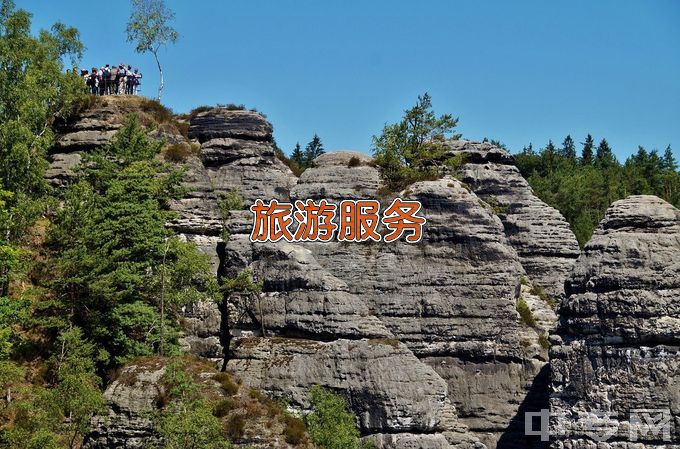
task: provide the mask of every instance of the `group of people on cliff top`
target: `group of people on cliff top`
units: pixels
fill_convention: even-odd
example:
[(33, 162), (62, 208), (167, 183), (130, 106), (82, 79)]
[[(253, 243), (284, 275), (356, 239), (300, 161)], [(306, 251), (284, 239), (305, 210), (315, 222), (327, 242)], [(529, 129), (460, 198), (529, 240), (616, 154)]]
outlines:
[(126, 65), (122, 63), (117, 66), (107, 64), (99, 69), (93, 67), (91, 71), (84, 69), (80, 69), (80, 75), (85, 81), (92, 95), (137, 95), (141, 84), (142, 73), (136, 68), (133, 69), (131, 65)]

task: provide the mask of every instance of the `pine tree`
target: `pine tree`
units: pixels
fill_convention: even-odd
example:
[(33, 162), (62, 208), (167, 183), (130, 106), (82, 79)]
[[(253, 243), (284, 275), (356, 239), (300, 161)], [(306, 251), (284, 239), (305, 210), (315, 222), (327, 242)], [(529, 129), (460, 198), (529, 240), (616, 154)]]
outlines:
[(382, 177), (387, 188), (392, 191), (398, 191), (410, 184), (419, 180), (441, 176), (443, 167), (461, 165), (461, 157), (446, 157), (448, 149), (446, 139), (459, 139), (461, 135), (453, 132), (457, 124), (458, 119), (449, 114), (437, 116), (432, 108), (431, 97), (426, 93), (419, 97), (416, 105), (405, 111), (404, 116), (400, 122), (385, 125), (380, 136), (373, 136), (373, 147), (374, 161), (380, 168)]
[(601, 167), (605, 167), (610, 166), (615, 159), (612, 150), (609, 145), (607, 141), (603, 138), (600, 142), (597, 148), (595, 158), (595, 164)]
[(566, 158), (570, 161), (575, 162), (576, 158), (576, 150), (574, 142), (570, 135), (567, 135), (563, 142), (561, 151), (560, 152), (561, 155)]
[(594, 140), (590, 134), (588, 134), (584, 142), (582, 143), (583, 145), (581, 161), (582, 165), (589, 165), (593, 163), (593, 159)]
[(556, 148), (551, 139), (550, 139), (548, 143), (543, 152), (544, 157), (546, 162), (546, 165), (548, 172), (552, 172), (556, 169), (557, 165), (557, 152)]
[(291, 154), (291, 160), (301, 168), (303, 168), (305, 163), (305, 155), (302, 150), (300, 145), (299, 142), (297, 142), (293, 151)]
[(677, 171), (678, 166), (670, 145), (668, 145), (664, 151), (663, 162), (663, 168), (668, 171), (674, 172)]
[(314, 160), (320, 155), (326, 153), (321, 140), (317, 134), (314, 134), (312, 140), (306, 145), (304, 155), (304, 165), (307, 167), (311, 166)]

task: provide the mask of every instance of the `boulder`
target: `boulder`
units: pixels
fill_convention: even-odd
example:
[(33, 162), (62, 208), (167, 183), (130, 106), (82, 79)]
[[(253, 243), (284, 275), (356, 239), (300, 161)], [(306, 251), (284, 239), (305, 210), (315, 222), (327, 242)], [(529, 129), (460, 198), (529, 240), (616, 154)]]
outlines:
[(225, 107), (217, 107), (199, 113), (191, 118), (189, 130), (189, 139), (196, 139), (202, 143), (214, 139), (227, 138), (245, 140), (251, 140), (263, 142), (271, 142), (273, 129), (272, 125), (259, 112), (244, 110), (235, 110)]

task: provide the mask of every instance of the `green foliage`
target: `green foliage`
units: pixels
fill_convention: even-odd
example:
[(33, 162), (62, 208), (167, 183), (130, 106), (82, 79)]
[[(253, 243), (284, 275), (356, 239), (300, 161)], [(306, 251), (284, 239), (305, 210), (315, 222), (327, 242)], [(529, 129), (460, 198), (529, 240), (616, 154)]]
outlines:
[(304, 164), (301, 166), (308, 167), (312, 166), (314, 160), (319, 156), (325, 153), (320, 137), (316, 134), (314, 134), (312, 139), (306, 146), (304, 152)]
[(581, 246), (587, 242), (611, 203), (633, 194), (654, 194), (676, 206), (680, 206), (680, 176), (671, 149), (667, 148), (662, 157), (656, 150), (649, 152), (641, 147), (622, 164), (617, 161), (607, 141), (603, 138), (595, 150), (593, 137), (588, 134), (583, 145), (581, 159), (573, 157), (573, 142), (568, 135), (560, 151), (550, 143), (543, 149), (537, 152), (530, 146), (515, 156), (516, 163), (522, 174), (529, 182), (533, 190), (543, 201), (556, 208), (564, 215)]
[(231, 375), (225, 372), (219, 372), (214, 375), (213, 379), (220, 383), (221, 387), (225, 394), (232, 396), (238, 392), (239, 387), (238, 383), (234, 381)]
[(300, 145), (299, 142), (297, 142), (291, 154), (291, 160), (299, 167), (304, 167), (306, 163), (305, 154), (302, 150)]
[(246, 419), (244, 415), (240, 414), (232, 414), (227, 421), (225, 428), (228, 436), (233, 439), (238, 439), (243, 437), (245, 429)]
[(82, 331), (75, 327), (61, 334), (57, 342), (62, 351), (52, 361), (56, 366), (56, 387), (46, 392), (47, 399), (45, 404), (50, 403), (62, 417), (61, 433), (67, 434), (70, 442), (69, 447), (75, 447), (76, 440), (83, 437), (89, 428), (90, 420), (93, 415), (103, 410), (105, 401), (100, 389), (101, 380), (95, 373), (95, 361), (106, 356), (91, 343), (83, 339)]
[[(292, 158), (287, 157), (283, 151), (278, 145), (275, 139), (272, 136), (272, 147), (273, 145), (275, 155), (278, 160), (282, 162), (292, 171), (295, 176), (300, 176), (303, 170)], [(299, 149), (299, 142), (297, 146)]]
[(235, 278), (221, 278), (222, 291), (226, 294), (235, 293), (244, 293), (249, 292), (254, 293), (258, 293), (262, 291), (263, 286), (263, 282), (254, 282), (251, 268), (248, 267), (239, 272)]
[(233, 399), (222, 399), (215, 404), (213, 408), (213, 415), (220, 418), (227, 416), (235, 407), (235, 403)]
[(44, 209), (42, 198), (48, 188), (43, 176), (48, 163), (44, 156), (55, 140), (52, 126), (55, 120), (67, 118), (86, 94), (85, 86), (77, 75), (64, 73), (63, 58), (70, 56), (73, 63), (81, 54), (83, 49), (77, 30), (58, 23), (49, 31), (41, 30), (37, 36), (31, 35), (31, 15), (23, 9), (15, 9), (14, 1), (2, 0), (0, 8), (0, 101), (0, 296), (6, 296), (11, 274), (20, 267), (21, 258), (18, 247), (27, 230)]
[[(111, 330), (106, 334), (109, 338), (109, 349), (113, 355), (113, 363), (122, 364), (135, 357), (153, 355), (160, 346), (160, 314), (156, 308), (142, 301), (137, 301), (132, 303), (125, 303), (117, 305), (111, 314)], [(179, 333), (171, 321), (166, 319), (165, 330), (165, 353), (173, 355), (179, 352), (178, 341)]]
[(163, 439), (163, 449), (226, 449), (232, 447), (223, 435), (222, 424), (219, 418), (213, 414), (213, 407), (201, 396), (201, 388), (186, 371), (185, 364), (180, 360), (172, 360), (167, 366), (163, 379), (170, 401), (154, 419), (155, 427)]
[(548, 336), (545, 334), (541, 333), (538, 338), (539, 345), (544, 349), (549, 349), (551, 345), (550, 344)]
[(525, 299), (521, 295), (517, 301), (516, 305), (516, 309), (520, 316), (521, 321), (526, 325), (530, 327), (536, 327), (536, 322), (532, 312), (527, 303)]
[(306, 427), (304, 421), (294, 416), (290, 415), (284, 415), (284, 425), (285, 423), (284, 431), (285, 441), (290, 444), (297, 445), (301, 443), (304, 439), (306, 434)]
[(359, 433), (354, 415), (349, 411), (345, 399), (318, 385), (310, 388), (310, 399), (312, 410), (305, 418), (308, 430), (313, 442), (324, 449), (357, 449), (362, 447)]
[(312, 140), (306, 145), (304, 151), (298, 142), (295, 146), (291, 154), (288, 165), (296, 176), (300, 176), (305, 170), (313, 165), (313, 161), (319, 156), (325, 153), (322, 141), (318, 135), (314, 133)]
[(191, 145), (185, 142), (181, 142), (181, 143), (169, 145), (164, 151), (164, 157), (168, 162), (179, 163), (186, 162), (190, 157), (196, 153), (194, 149)]
[(3, 0), (0, 12), (0, 102), (0, 188), (15, 192), (35, 193), (44, 189), (43, 173), (46, 166), (44, 155), (53, 142), (52, 124), (55, 118), (67, 116), (84, 93), (82, 82), (77, 75), (65, 74), (62, 59), (65, 55), (79, 57), (83, 48), (76, 30), (57, 23), (50, 32), (42, 30), (37, 38), (31, 35), (30, 14), (22, 9), (16, 10), (11, 0)]
[(131, 0), (132, 11), (126, 29), (127, 41), (136, 43), (135, 49), (139, 53), (150, 53), (154, 56), (159, 70), (160, 78), (157, 100), (160, 101), (164, 84), (162, 68), (158, 57), (158, 53), (161, 47), (170, 44), (174, 44), (177, 40), (179, 36), (177, 32), (170, 24), (174, 19), (175, 15), (165, 4), (164, 0)]
[(447, 114), (437, 117), (432, 110), (431, 99), (427, 93), (418, 97), (418, 103), (410, 109), (406, 110), (403, 120), (393, 125), (385, 125), (381, 135), (373, 137), (373, 151), (376, 163), (381, 169), (382, 175), (387, 187), (394, 191), (401, 190), (409, 184), (420, 180), (438, 178), (441, 174), (441, 170), (447, 148), (444, 143), (447, 137), (454, 139), (460, 138), (460, 134), (451, 134), (456, 125), (458, 120)]
[[(75, 449), (81, 445), (83, 437), (89, 430), (90, 420), (94, 414), (101, 412), (106, 402), (100, 390), (101, 380), (95, 373), (95, 361), (100, 355), (93, 344), (85, 340), (80, 329), (75, 327), (62, 333), (57, 340), (56, 345), (57, 350), (47, 363), (50, 368), (50, 389), (35, 386), (29, 395), (12, 402), (8, 406), (8, 414), (13, 417), (12, 424), (0, 431), (0, 441), (5, 441), (11, 449), (54, 447)], [(14, 366), (15, 377), (23, 370)]]
[(221, 236), (223, 241), (227, 242), (229, 240), (230, 236), (227, 226), (227, 222), (231, 216), (231, 212), (235, 210), (243, 210), (245, 207), (243, 197), (237, 189), (230, 189), (219, 196), (217, 204), (222, 224), (222, 231)]
[(534, 284), (531, 288), (530, 292), (534, 295), (538, 296), (541, 300), (545, 302), (552, 307), (556, 306), (556, 301), (548, 294), (542, 286)]
[(361, 165), (361, 161), (358, 157), (354, 156), (350, 158), (350, 159), (348, 162), (348, 168), (356, 167)]
[(199, 300), (213, 300), (219, 291), (207, 256), (199, 254), (195, 246), (170, 234), (164, 225), (173, 215), (166, 207), (168, 201), (180, 194), (181, 173), (155, 160), (162, 144), (149, 139), (135, 117), (131, 116), (110, 145), (84, 158), (79, 181), (68, 188), (64, 195), (63, 204), (48, 232), (48, 245), (54, 277), (51, 285), (60, 299), (54, 308), (64, 311), (68, 320), (82, 327), (86, 335), (109, 352), (112, 362), (121, 363), (133, 356), (153, 354), (158, 350), (160, 319), (158, 309), (161, 302), (165, 305), (167, 337), (170, 353), (176, 341), (177, 312), (180, 307)]
[(219, 418), (213, 416), (212, 409), (206, 401), (197, 401), (187, 405), (171, 403), (159, 423), (157, 429), (163, 440), (163, 449), (227, 449), (232, 447), (228, 440), (223, 436), (222, 424)]

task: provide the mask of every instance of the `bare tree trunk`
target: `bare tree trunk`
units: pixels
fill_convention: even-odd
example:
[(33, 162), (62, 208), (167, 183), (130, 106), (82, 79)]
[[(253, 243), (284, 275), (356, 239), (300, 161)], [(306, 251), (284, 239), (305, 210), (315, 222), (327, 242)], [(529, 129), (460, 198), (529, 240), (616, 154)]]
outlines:
[(159, 101), (160, 103), (163, 88), (164, 86), (163, 72), (162, 69), (159, 59), (157, 55), (158, 49), (157, 49), (152, 52), (156, 61), (157, 65), (159, 71), (160, 79), (157, 97), (157, 101)]
[(164, 356), (165, 330), (164, 326), (165, 290), (165, 281), (166, 261), (167, 253), (169, 249), (169, 241), (166, 237), (165, 247), (163, 255), (161, 277), (161, 287), (160, 310), (160, 345), (159, 352), (161, 356)]

